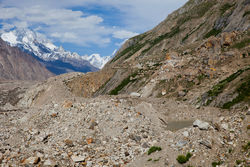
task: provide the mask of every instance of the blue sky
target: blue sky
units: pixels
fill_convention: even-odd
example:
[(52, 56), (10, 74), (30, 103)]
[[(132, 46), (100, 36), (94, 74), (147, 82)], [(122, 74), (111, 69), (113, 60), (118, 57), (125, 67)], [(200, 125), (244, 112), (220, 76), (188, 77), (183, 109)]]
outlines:
[(120, 0), (75, 0), (71, 1), (67, 0), (0, 0), (0, 32), (7, 31), (14, 28), (28, 28), (43, 34), (55, 44), (58, 46), (62, 45), (67, 51), (76, 52), (81, 55), (98, 53), (102, 56), (108, 56), (112, 54), (115, 49), (118, 49), (123, 41), (131, 37), (149, 30), (154, 27), (167, 17), (168, 14), (180, 7), (188, 1), (186, 0), (132, 0), (128, 0), (124, 1)]

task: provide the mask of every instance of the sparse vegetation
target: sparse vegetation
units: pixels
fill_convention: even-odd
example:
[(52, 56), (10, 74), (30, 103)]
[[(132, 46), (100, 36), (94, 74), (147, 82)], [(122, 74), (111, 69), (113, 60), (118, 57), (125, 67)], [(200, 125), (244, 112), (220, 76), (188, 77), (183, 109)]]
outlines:
[(248, 151), (250, 148), (250, 140), (247, 144), (242, 146), (242, 148), (244, 151)]
[(124, 58), (126, 59), (130, 57), (135, 53), (141, 49), (141, 48), (145, 46), (145, 43), (141, 43), (143, 44), (137, 42), (136, 43), (125, 49), (120, 53), (119, 54), (119, 55), (113, 58), (111, 62), (114, 62), (123, 56), (127, 54), (129, 54)]
[(222, 16), (228, 9), (232, 8), (235, 4), (231, 4), (227, 3), (223, 5), (220, 9), (220, 12)]
[(126, 55), (125, 60), (129, 58), (142, 48), (145, 46), (145, 43), (141, 44), (137, 43), (139, 44), (133, 45), (133, 48), (132, 46), (131, 50), (127, 56)]
[(113, 58), (111, 62), (114, 62), (126, 54), (129, 54), (124, 58), (126, 59), (130, 57), (135, 53), (141, 49), (141, 48), (145, 46), (146, 43), (140, 43), (138, 42), (142, 40), (148, 35), (146, 33), (139, 35), (132, 38), (132, 40), (133, 40), (137, 41), (132, 45), (123, 50), (120, 54)]
[(246, 11), (243, 15), (243, 17), (244, 17), (250, 14), (250, 11)]
[(249, 100), (250, 94), (250, 77), (248, 77), (248, 80), (242, 84), (241, 83), (240, 87), (239, 87), (235, 90), (238, 92), (238, 96), (231, 101), (224, 104), (223, 107), (224, 109), (228, 109), (234, 105), (240, 102), (245, 100)]
[(160, 157), (157, 159), (153, 160), (153, 162), (155, 162), (159, 161), (161, 157)]
[(212, 167), (215, 167), (220, 165), (224, 163), (221, 161), (217, 161), (219, 162), (212, 162)]
[(216, 29), (214, 28), (208, 32), (204, 37), (205, 38), (203, 39), (208, 38), (212, 36), (215, 36), (222, 32), (222, 29)]
[(199, 74), (201, 75), (197, 75), (199, 76), (197, 77), (200, 83), (202, 81), (206, 78), (206, 75), (203, 74)]
[(156, 146), (152, 146), (148, 151), (148, 155), (149, 155), (157, 151), (161, 151), (163, 149), (160, 147)]
[[(147, 41), (148, 44), (149, 42), (150, 46), (142, 51), (143, 54), (147, 52), (154, 46), (159, 43), (163, 40), (168, 38), (172, 38), (173, 37), (181, 31), (179, 27), (173, 27), (171, 31), (160, 36), (151, 41)], [(144, 45), (145, 47), (145, 44)]]
[(189, 35), (190, 34), (186, 34), (186, 36), (182, 39), (182, 43), (183, 42), (188, 39)]
[(177, 34), (181, 31), (179, 27), (173, 27), (171, 31), (167, 33), (162, 35), (150, 42), (151, 44), (151, 46), (153, 46), (157, 44), (163, 40), (167, 38), (171, 38)]
[(187, 35), (182, 39), (182, 42), (185, 42), (185, 39), (186, 41), (189, 37), (191, 35), (202, 27), (205, 23), (204, 21), (203, 23), (199, 25), (199, 26), (189, 33), (185, 34)]
[(130, 75), (126, 78), (114, 89), (108, 94), (111, 95), (118, 95), (119, 91), (121, 90), (127, 85), (131, 82), (133, 82), (137, 80), (135, 79), (130, 80), (131, 76), (132, 78), (135, 77), (137, 74), (137, 72), (136, 72), (134, 73), (131, 75)]
[(250, 42), (250, 38), (246, 38), (248, 39), (243, 39), (243, 40), (239, 42), (234, 44), (232, 47), (233, 48), (235, 48), (240, 49), (245, 47), (249, 45)]
[(216, 4), (216, 1), (212, 0), (210, 1), (204, 2), (200, 4), (195, 6), (188, 12), (183, 13), (183, 17), (182, 17), (177, 21), (178, 25), (181, 25), (188, 21), (192, 19), (203, 17), (209, 10), (211, 8)]
[(236, 160), (236, 164), (239, 165), (244, 161), (238, 160)]
[[(247, 69), (241, 69), (239, 70), (235, 73), (231, 75), (227, 78), (226, 79), (221, 81), (216, 85), (212, 87), (212, 89), (207, 92), (209, 97), (210, 97), (210, 100), (207, 101), (206, 105), (209, 105), (215, 97), (216, 97), (221, 93), (222, 93), (226, 85), (227, 84), (235, 79), (245, 71), (250, 70), (250, 68), (245, 68)], [(244, 84), (243, 86), (245, 87)]]
[(192, 156), (192, 154), (191, 153), (187, 153), (185, 157), (185, 155), (179, 155), (176, 160), (181, 164), (183, 164), (187, 162), (188, 160), (189, 162), (189, 160)]

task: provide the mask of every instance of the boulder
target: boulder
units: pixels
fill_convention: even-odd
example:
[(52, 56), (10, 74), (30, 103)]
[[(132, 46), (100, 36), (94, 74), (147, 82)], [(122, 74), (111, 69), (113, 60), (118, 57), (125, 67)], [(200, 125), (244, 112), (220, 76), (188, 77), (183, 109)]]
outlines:
[(135, 97), (140, 97), (142, 95), (136, 92), (132, 92), (131, 94), (130, 92), (130, 96)]
[(208, 130), (209, 126), (210, 126), (209, 123), (201, 121), (202, 120), (196, 120), (193, 124), (194, 127), (197, 127), (201, 130)]

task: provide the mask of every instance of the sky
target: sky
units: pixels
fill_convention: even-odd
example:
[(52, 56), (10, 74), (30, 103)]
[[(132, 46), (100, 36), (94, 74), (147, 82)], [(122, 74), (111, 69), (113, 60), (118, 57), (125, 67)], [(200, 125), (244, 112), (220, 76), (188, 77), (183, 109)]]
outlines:
[(100, 54), (102, 56), (108, 56), (112, 54), (114, 50), (118, 49), (125, 40), (129, 38), (149, 30), (153, 28), (167, 17), (167, 15), (185, 4), (188, 0), (71, 0), (0, 0), (0, 32), (6, 32), (16, 28), (27, 28), (43, 34), (57, 46), (63, 46), (67, 51), (76, 52), (80, 55), (90, 55), (96, 53)]

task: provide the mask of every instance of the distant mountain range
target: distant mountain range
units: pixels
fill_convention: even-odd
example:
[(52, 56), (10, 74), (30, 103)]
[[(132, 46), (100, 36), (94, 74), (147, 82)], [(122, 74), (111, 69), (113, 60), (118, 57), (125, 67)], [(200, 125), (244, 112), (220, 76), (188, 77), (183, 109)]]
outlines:
[(12, 31), (6, 32), (1, 34), (1, 38), (5, 41), (11, 46), (16, 46), (25, 52), (31, 55), (41, 62), (49, 71), (57, 75), (69, 72), (75, 72), (73, 71), (82, 72), (90, 72), (97, 71), (103, 67), (112, 57), (102, 57), (98, 54), (93, 54), (89, 56), (85, 55), (86, 56), (81, 56), (76, 53), (72, 53), (64, 50), (63, 46), (58, 47), (56, 46), (44, 36), (42, 34), (32, 31), (28, 29), (16, 29)]
[(24, 52), (18, 48), (9, 46), (6, 42), (1, 39), (0, 40), (0, 80), (44, 80), (54, 75), (46, 69), (43, 65), (32, 56)]

